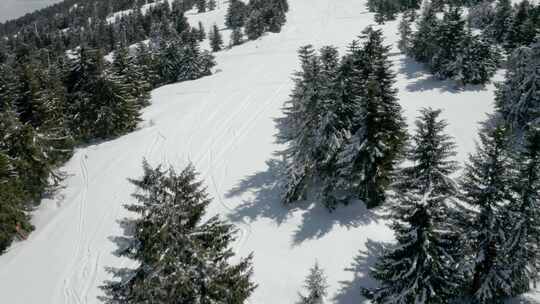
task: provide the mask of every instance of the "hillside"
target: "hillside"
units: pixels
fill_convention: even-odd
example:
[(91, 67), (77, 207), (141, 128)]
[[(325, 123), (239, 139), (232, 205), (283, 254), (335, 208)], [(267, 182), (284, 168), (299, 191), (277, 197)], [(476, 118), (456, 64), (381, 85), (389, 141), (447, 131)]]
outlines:
[[(162, 87), (152, 92), (152, 105), (144, 110), (142, 123), (137, 131), (114, 140), (94, 144), (78, 149), (73, 157), (62, 169), (68, 174), (61, 190), (51, 198), (44, 201), (34, 215), (35, 232), (26, 241), (15, 244), (0, 259), (0, 299), (2, 303), (18, 304), (41, 303), (99, 303), (100, 285), (111, 277), (106, 267), (130, 266), (130, 261), (115, 257), (115, 237), (124, 234), (118, 221), (130, 215), (122, 206), (133, 199), (129, 196), (135, 189), (126, 179), (141, 175), (141, 162), (145, 157), (153, 166), (162, 163), (181, 168), (191, 161), (201, 173), (214, 200), (209, 209), (210, 214), (219, 214), (233, 222), (241, 232), (234, 248), (239, 257), (254, 253), (254, 280), (259, 286), (250, 300), (253, 304), (293, 303), (307, 272), (316, 260), (327, 271), (331, 303), (349, 304), (362, 303), (359, 287), (374, 284), (366, 273), (380, 252), (381, 243), (392, 241), (392, 231), (385, 225), (384, 210), (368, 211), (360, 204), (339, 209), (333, 214), (313, 204), (305, 203), (290, 210), (280, 204), (282, 161), (274, 153), (285, 148), (275, 143), (278, 131), (275, 119), (282, 115), (282, 107), (293, 87), (291, 75), (298, 67), (297, 50), (301, 45), (312, 44), (316, 47), (335, 44), (342, 51), (368, 25), (373, 24), (373, 14), (366, 12), (364, 0), (291, 0), (287, 23), (279, 34), (267, 34), (260, 39), (216, 54), (217, 67), (214, 75), (197, 80)], [(470, 86), (458, 90), (453, 81), (437, 81), (419, 64), (401, 54), (395, 47), (391, 58), (397, 73), (399, 97), (410, 126), (421, 107), (443, 108), (443, 116), (450, 124), (449, 133), (455, 137), (458, 148), (458, 160), (462, 163), (474, 149), (477, 125), (492, 109), (494, 85)], [(219, 0), (219, 10), (202, 14), (188, 13), (189, 22), (194, 25), (202, 21), (207, 29), (215, 22), (222, 28), (226, 9), (226, 0)], [(389, 22), (382, 26), (387, 43), (395, 46), (397, 39), (397, 22)]]

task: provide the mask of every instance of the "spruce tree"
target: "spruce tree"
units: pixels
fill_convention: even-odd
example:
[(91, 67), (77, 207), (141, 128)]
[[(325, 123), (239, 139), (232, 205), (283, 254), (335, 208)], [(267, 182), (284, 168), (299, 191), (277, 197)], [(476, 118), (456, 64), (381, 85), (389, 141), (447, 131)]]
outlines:
[(436, 28), (435, 33), (436, 52), (434, 54), (429, 63), (431, 69), (439, 78), (444, 79), (454, 76), (452, 70), (449, 66), (453, 64), (457, 58), (460, 50), (459, 46), (466, 36), (465, 21), (462, 17), (461, 9), (458, 7), (450, 7), (444, 14), (443, 19)]
[(233, 29), (243, 27), (245, 23), (247, 8), (244, 2), (240, 0), (231, 0), (229, 4), (225, 21), (225, 25), (229, 28)]
[(217, 52), (223, 49), (223, 41), (221, 33), (220, 34), (219, 29), (216, 24), (214, 24), (210, 33), (209, 32), (210, 45), (213, 52)]
[(457, 164), (452, 158), (456, 155), (454, 141), (444, 133), (447, 123), (439, 118), (441, 110), (423, 109), (420, 116), (416, 122), (417, 130), (413, 138), (413, 145), (408, 154), (409, 167), (402, 169), (395, 187), (396, 191), (392, 216), (394, 220), (393, 227), (398, 243), (397, 247), (388, 251), (375, 265), (371, 275), (382, 284), (379, 288), (365, 291), (365, 295), (377, 303), (447, 303), (457, 295), (464, 278), (458, 267), (462, 253), (458, 232), (453, 229), (453, 205), (458, 194), (457, 186), (450, 176), (457, 170)]
[(243, 35), (242, 28), (240, 27), (236, 27), (235, 29), (234, 27), (231, 33), (230, 45), (233, 46), (239, 45), (243, 43)]
[(207, 6), (207, 0), (196, 0), (195, 3), (196, 6), (199, 13), (201, 13), (206, 12)]
[(511, 24), (512, 20), (512, 6), (510, 0), (497, 0), (494, 19), (489, 29), (489, 32), (496, 42), (501, 43), (503, 42), (506, 36)]
[(507, 64), (507, 69), (504, 82), (497, 85), (496, 98), (496, 106), (498, 111), (506, 122), (512, 129), (512, 133), (520, 138), (523, 131), (539, 123), (540, 107), (540, 40), (529, 47), (522, 47), (513, 52)]
[(207, 6), (209, 11), (211, 11), (215, 10), (217, 5), (216, 0), (208, 0), (208, 2)]
[(436, 39), (436, 35), (435, 31), (438, 27), (439, 21), (436, 16), (436, 12), (430, 2), (427, 2), (424, 6), (420, 17), (416, 25), (417, 31), (413, 34), (411, 53), (415, 59), (421, 62), (429, 62), (436, 52), (437, 48), (435, 43)]
[(262, 36), (262, 35), (265, 31), (265, 26), (262, 13), (258, 10), (253, 10), (249, 15), (246, 20), (245, 29), (245, 33), (249, 40), (254, 40)]
[(197, 38), (199, 42), (202, 42), (205, 38), (206, 40), (206, 31), (205, 31), (203, 23), (199, 21), (198, 26), (198, 36)]
[(385, 191), (390, 183), (391, 175), (397, 161), (401, 155), (406, 137), (406, 127), (401, 108), (397, 100), (397, 91), (394, 87), (395, 75), (391, 69), (391, 63), (388, 59), (389, 47), (383, 44), (382, 31), (369, 27), (363, 31), (364, 44), (361, 49), (352, 53), (354, 67), (349, 78), (352, 83), (350, 96), (353, 102), (353, 108), (350, 119), (351, 127), (342, 151), (338, 157), (340, 188), (363, 200), (369, 208), (381, 205), (385, 199)]
[(540, 205), (540, 130), (534, 129), (526, 133), (525, 146), (517, 148), (518, 150), (513, 156), (511, 166), (511, 180), (513, 197), (512, 202), (509, 207), (512, 216), (508, 224), (511, 228), (509, 235), (511, 247), (509, 251), (509, 257), (512, 262), (511, 282), (512, 286), (511, 295), (517, 295), (529, 291), (538, 278), (538, 274), (540, 258)]
[(509, 258), (507, 244), (508, 234), (504, 228), (509, 218), (509, 212), (504, 206), (508, 204), (510, 197), (510, 184), (509, 169), (511, 165), (508, 153), (507, 131), (501, 124), (494, 127), (488, 126), (480, 133), (480, 143), (475, 154), (470, 156), (469, 162), (466, 164), (465, 171), (461, 184), (463, 192), (463, 200), (478, 210), (468, 227), (470, 244), (475, 254), (473, 265), (473, 275), (471, 293), (478, 303), (492, 303), (500, 301), (502, 297), (509, 295), (511, 288), (510, 273), (512, 262)]
[(531, 9), (531, 5), (528, 0), (522, 0), (517, 6), (514, 15), (513, 13), (512, 21), (504, 38), (504, 47), (509, 54), (516, 48), (520, 46), (527, 45), (533, 41), (528, 41), (527, 29), (525, 27), (529, 18)]
[(130, 220), (128, 224), (134, 227), (134, 234), (128, 240), (126, 248), (121, 248), (120, 255), (135, 260), (138, 266), (134, 269), (120, 271), (115, 274), (121, 277), (121, 281), (106, 282), (104, 287), (110, 303), (207, 303), (240, 304), (245, 302), (255, 288), (251, 280), (252, 268), (252, 257), (243, 258), (236, 264), (231, 264), (230, 259), (235, 255), (229, 245), (235, 240), (235, 230), (232, 225), (224, 222), (216, 216), (205, 220), (205, 210), (210, 203), (209, 196), (191, 165), (178, 174), (173, 169), (163, 170), (160, 166), (154, 169), (144, 162), (144, 176), (140, 179), (131, 181), (139, 190), (132, 196), (137, 200), (136, 204), (125, 205), (127, 209), (140, 215), (137, 219)]
[(325, 275), (323, 270), (319, 267), (318, 263), (314, 263), (316, 264), (310, 269), (310, 272), (305, 282), (305, 287), (308, 291), (308, 295), (304, 296), (305, 295), (300, 294), (300, 299), (297, 304), (324, 304), (324, 299), (327, 295), (328, 284), (327, 284)]
[(409, 54), (411, 50), (412, 46), (412, 42), (411, 42), (413, 31), (412, 33), (411, 24), (412, 20), (414, 20), (414, 16), (415, 12), (411, 10), (403, 14), (401, 20), (399, 24), (399, 29), (400, 39), (398, 42), (398, 47), (401, 52), (405, 54)]

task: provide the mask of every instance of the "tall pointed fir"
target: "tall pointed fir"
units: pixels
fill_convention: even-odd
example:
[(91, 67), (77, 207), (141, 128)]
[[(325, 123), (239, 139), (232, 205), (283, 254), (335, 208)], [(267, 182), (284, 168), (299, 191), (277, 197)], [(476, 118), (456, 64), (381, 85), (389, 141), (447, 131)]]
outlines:
[(450, 7), (444, 14), (442, 21), (440, 21), (435, 31), (435, 37), (436, 51), (429, 62), (430, 70), (441, 79), (449, 78), (454, 76), (452, 66), (457, 59), (460, 51), (459, 47), (466, 35), (465, 27), (466, 23), (462, 16), (461, 8), (457, 7)]
[(318, 263), (314, 263), (316, 264), (310, 269), (310, 272), (305, 282), (305, 287), (309, 293), (306, 295), (300, 294), (300, 299), (296, 304), (324, 304), (324, 300), (327, 295), (328, 284), (324, 272), (320, 267)]
[(391, 181), (391, 176), (396, 164), (402, 153), (407, 135), (405, 121), (402, 115), (402, 110), (397, 99), (397, 91), (394, 87), (395, 75), (391, 69), (391, 63), (388, 59), (389, 47), (384, 45), (382, 31), (368, 27), (363, 33), (364, 42), (361, 49), (355, 50), (351, 55), (353, 67), (349, 76), (351, 84), (351, 92), (346, 94), (351, 98), (352, 104), (349, 121), (351, 125), (344, 146), (338, 157), (338, 189), (350, 194), (349, 199), (356, 197), (362, 199), (369, 208), (381, 205), (385, 200), (385, 193)]
[(506, 74), (504, 82), (497, 85), (495, 104), (498, 112), (512, 129), (513, 134), (520, 138), (527, 129), (532, 125), (539, 125), (540, 119), (540, 35), (538, 40), (529, 47), (521, 47), (515, 50), (508, 61)]
[(527, 32), (525, 27), (529, 18), (531, 10), (531, 5), (528, 0), (522, 0), (517, 6), (515, 12), (512, 17), (512, 21), (504, 38), (504, 47), (509, 54), (516, 48), (531, 43), (527, 38), (535, 38), (533, 37), (528, 37)]
[(230, 46), (234, 46), (242, 44), (243, 42), (244, 37), (243, 32), (241, 27), (236, 27), (235, 29), (234, 27), (231, 33), (230, 44)]
[(537, 128), (527, 132), (524, 146), (519, 148), (512, 158), (511, 175), (512, 191), (514, 195), (511, 205), (509, 206), (512, 216), (508, 226), (512, 227), (511, 232), (509, 234), (511, 247), (509, 251), (509, 255), (512, 260), (512, 265), (511, 280), (512, 286), (511, 295), (517, 295), (528, 291), (535, 285), (538, 278), (538, 272), (540, 268), (540, 235), (540, 130)]
[(133, 196), (139, 202), (125, 207), (138, 214), (138, 218), (127, 223), (133, 227), (134, 235), (126, 239), (127, 246), (120, 249), (120, 255), (135, 260), (138, 266), (134, 269), (120, 270), (114, 273), (124, 279), (120, 281), (106, 282), (104, 288), (109, 303), (179, 303), (209, 303), (238, 304), (245, 303), (255, 287), (251, 280), (252, 269), (250, 257), (242, 259), (236, 264), (229, 263), (234, 254), (229, 245), (235, 240), (235, 228), (214, 216), (204, 221), (205, 210), (210, 203), (208, 195), (191, 165), (178, 174), (172, 169), (164, 170), (160, 167), (153, 169), (144, 162), (144, 176), (140, 179), (131, 181), (139, 189)]
[(136, 104), (139, 109), (149, 105), (150, 101), (150, 92), (152, 88), (150, 83), (146, 79), (143, 71), (136, 60), (129, 54), (129, 49), (126, 47), (119, 47), (114, 53), (112, 68), (112, 72), (119, 76), (123, 77), (129, 87), (128, 89), (130, 93), (136, 100)]
[(215, 24), (214, 24), (208, 36), (209, 36), (210, 41), (210, 45), (213, 52), (217, 52), (221, 50), (223, 47), (223, 41), (222, 36), (217, 25)]
[(413, 33), (411, 28), (411, 24), (415, 17), (415, 11), (411, 10), (403, 13), (399, 24), (399, 30), (400, 39), (398, 42), (398, 47), (401, 52), (405, 54), (410, 54), (412, 46), (412, 41), (411, 43)]
[(496, 42), (501, 43), (503, 42), (506, 36), (511, 24), (512, 20), (512, 7), (511, 0), (497, 0), (495, 8), (495, 14), (494, 19), (492, 23), (489, 27), (489, 34), (493, 37)]
[(320, 89), (321, 85), (320, 78), (320, 59), (311, 45), (303, 46), (298, 51), (301, 63), (301, 71), (295, 73), (295, 87), (292, 93), (285, 110), (286, 117), (284, 122), (286, 130), (281, 136), (284, 141), (289, 143), (289, 147), (285, 152), (285, 156), (287, 160), (287, 170), (288, 180), (286, 192), (283, 199), (285, 204), (300, 200), (305, 198), (307, 189), (314, 176), (316, 176), (315, 169), (315, 153), (314, 149), (316, 137), (315, 132), (320, 124), (318, 105), (320, 105)]
[(394, 220), (393, 227), (398, 243), (395, 249), (391, 249), (376, 263), (371, 275), (382, 284), (379, 288), (365, 291), (365, 295), (377, 303), (394, 304), (409, 303), (448, 303), (459, 293), (459, 289), (464, 279), (459, 267), (462, 251), (458, 232), (452, 226), (453, 219), (452, 215), (453, 205), (458, 194), (457, 185), (450, 176), (456, 172), (457, 164), (452, 158), (456, 155), (455, 145), (450, 136), (444, 133), (447, 123), (439, 118), (441, 110), (421, 109), (421, 114), (416, 122), (417, 130), (413, 138), (413, 145), (408, 154), (408, 160), (412, 165), (401, 170), (397, 184), (392, 216)]
[(431, 3), (429, 2), (425, 2), (421, 15), (417, 22), (416, 31), (413, 35), (411, 43), (411, 54), (415, 60), (426, 63), (429, 62), (437, 50), (435, 42), (436, 38), (435, 30), (440, 22), (437, 18), (436, 12)]
[(243, 27), (245, 24), (247, 9), (246, 5), (243, 1), (239, 0), (231, 0), (228, 8), (225, 21), (225, 25), (229, 28), (233, 29)]
[(461, 184), (463, 194), (462, 199), (467, 203), (473, 206), (478, 210), (468, 225), (468, 233), (467, 238), (475, 255), (472, 267), (473, 271), (471, 294), (478, 303), (497, 303), (505, 296), (509, 295), (511, 290), (511, 283), (510, 272), (512, 263), (508, 256), (507, 240), (509, 235), (505, 230), (505, 225), (508, 221), (509, 213), (506, 207), (510, 198), (510, 184), (509, 169), (511, 165), (508, 153), (507, 140), (507, 130), (501, 125), (495, 126), (485, 126), (480, 135), (480, 143), (475, 154), (470, 156), (469, 161), (466, 165)]

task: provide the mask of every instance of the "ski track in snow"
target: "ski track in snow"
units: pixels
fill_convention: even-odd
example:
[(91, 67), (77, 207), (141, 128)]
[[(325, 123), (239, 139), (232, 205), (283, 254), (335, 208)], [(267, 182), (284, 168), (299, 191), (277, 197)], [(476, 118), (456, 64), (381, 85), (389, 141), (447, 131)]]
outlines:
[[(328, 302), (343, 304), (362, 303), (359, 287), (372, 284), (366, 272), (375, 259), (374, 244), (391, 241), (392, 233), (378, 216), (365, 211), (361, 206), (344, 207), (331, 214), (308, 203), (290, 210), (281, 206), (275, 183), (280, 173), (274, 153), (284, 148), (274, 141), (278, 131), (274, 119), (282, 116), (282, 107), (293, 87), (292, 74), (299, 66), (296, 51), (301, 45), (312, 44), (317, 48), (326, 45), (336, 45), (342, 54), (348, 45), (368, 25), (373, 23), (373, 14), (365, 12), (365, 0), (290, 0), (290, 10), (287, 23), (279, 34), (268, 34), (255, 41), (216, 53), (219, 72), (201, 79), (162, 87), (152, 92), (152, 105), (145, 109), (140, 129), (117, 139), (80, 148), (63, 168), (68, 174), (57, 200), (45, 200), (33, 217), (36, 229), (27, 241), (15, 244), (0, 259), (0, 303), (19, 304), (64, 304), (101, 303), (98, 297), (103, 295), (99, 287), (111, 277), (105, 267), (131, 267), (135, 263), (113, 254), (117, 247), (112, 238), (124, 235), (118, 221), (133, 215), (124, 209), (123, 204), (133, 202), (131, 195), (134, 188), (126, 179), (140, 177), (142, 159), (146, 158), (151, 165), (173, 166), (179, 172), (189, 161), (194, 164), (214, 200), (208, 209), (209, 216), (219, 214), (238, 227), (237, 241), (232, 245), (237, 258), (254, 252), (254, 281), (259, 285), (249, 303), (265, 304), (290, 303), (296, 300), (308, 270), (317, 259), (326, 272), (330, 286)], [(391, 57), (396, 71), (400, 102), (411, 127), (420, 107), (430, 106), (444, 109), (443, 115), (450, 123), (448, 131), (454, 136), (458, 145), (458, 160), (462, 162), (473, 149), (477, 123), (485, 118), (485, 113), (492, 111), (493, 85), (456, 90), (453, 83), (435, 80), (418, 64), (402, 56), (395, 48), (397, 40), (397, 22), (389, 22), (382, 26), (387, 43), (394, 46)], [(188, 13), (189, 21), (194, 26), (200, 21), (209, 29), (214, 23), (223, 28), (227, 0), (219, 0), (218, 10), (201, 14)], [(230, 30), (222, 30), (226, 44)]]

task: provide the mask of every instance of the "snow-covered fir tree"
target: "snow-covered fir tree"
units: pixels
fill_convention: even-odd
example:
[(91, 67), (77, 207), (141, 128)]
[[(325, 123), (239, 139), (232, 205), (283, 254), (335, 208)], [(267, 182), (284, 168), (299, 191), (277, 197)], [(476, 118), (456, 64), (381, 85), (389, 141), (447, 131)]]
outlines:
[(524, 46), (515, 50), (508, 61), (506, 74), (504, 82), (497, 85), (496, 98), (496, 107), (498, 112), (512, 129), (512, 133), (518, 137), (522, 137), (523, 132), (532, 126), (537, 126), (540, 122), (540, 37), (537, 42), (528, 47)]
[(475, 256), (473, 260), (473, 274), (471, 290), (472, 297), (479, 303), (495, 303), (505, 296), (510, 295), (511, 287), (511, 280), (510, 273), (513, 262), (508, 255), (508, 233), (505, 227), (509, 219), (509, 212), (507, 207), (510, 197), (510, 188), (511, 182), (509, 174), (509, 169), (511, 165), (508, 149), (507, 131), (503, 125), (485, 126), (480, 135), (480, 143), (475, 154), (471, 155), (461, 182), (461, 187), (463, 192), (462, 199), (469, 204), (475, 207), (478, 211), (467, 225), (468, 239)]
[(443, 18), (439, 23), (435, 30), (435, 35), (436, 51), (429, 63), (430, 68), (439, 78), (444, 79), (454, 76), (451, 67), (457, 59), (460, 51), (460, 44), (464, 39), (466, 35), (465, 24), (466, 23), (462, 16), (461, 8), (457, 7), (450, 7), (444, 14)]
[(395, 187), (396, 191), (392, 217), (394, 221), (392, 226), (398, 242), (396, 248), (390, 250), (382, 256), (373, 269), (372, 276), (380, 282), (380, 287), (372, 290), (365, 290), (365, 295), (376, 303), (395, 304), (422, 303), (447, 303), (457, 295), (464, 279), (459, 267), (463, 255), (458, 231), (453, 228), (452, 224), (456, 217), (452, 216), (454, 204), (458, 194), (458, 186), (450, 176), (457, 170), (457, 164), (452, 158), (456, 155), (455, 145), (450, 136), (444, 133), (447, 123), (439, 118), (441, 110), (423, 109), (420, 116), (416, 122), (417, 130), (413, 138), (413, 144), (408, 154), (410, 166), (402, 169)]
[(412, 46), (412, 34), (413, 34), (411, 26), (412, 23), (415, 18), (415, 10), (404, 12), (401, 18), (398, 29), (400, 37), (400, 39), (398, 42), (398, 47), (401, 52), (405, 54), (409, 54), (411, 50)]
[(348, 76), (351, 85), (350, 90), (344, 97), (350, 99), (340, 101), (346, 104), (351, 104), (349, 118), (345, 118), (350, 124), (343, 147), (338, 156), (338, 180), (336, 184), (339, 189), (363, 200), (369, 208), (378, 206), (385, 201), (385, 192), (391, 181), (391, 176), (396, 164), (402, 153), (406, 137), (406, 125), (396, 96), (398, 91), (394, 88), (395, 75), (391, 68), (391, 63), (388, 58), (389, 47), (384, 45), (382, 31), (369, 27), (363, 31), (363, 44), (361, 48), (352, 51), (350, 55), (352, 67)]
[(533, 27), (532, 25), (533, 37), (529, 37), (528, 33), (528, 29), (526, 28), (527, 23), (531, 13), (531, 5), (528, 0), (521, 0), (521, 2), (517, 5), (516, 10), (512, 17), (512, 20), (504, 38), (504, 48), (510, 53), (516, 48), (523, 45), (527, 45), (533, 42), (529, 39), (534, 38), (534, 35), (537, 33), (534, 25)]
[(234, 27), (231, 33), (230, 44), (232, 46), (234, 46), (242, 44), (244, 39), (243, 31), (241, 27)]
[(512, 7), (511, 0), (497, 0), (495, 8), (495, 13), (494, 18), (492, 23), (489, 27), (488, 31), (491, 36), (496, 42), (501, 43), (503, 42), (510, 27), (512, 20)]
[(424, 4), (424, 5), (416, 26), (417, 30), (413, 34), (411, 51), (412, 57), (421, 62), (429, 62), (436, 52), (435, 38), (436, 39), (434, 31), (438, 26), (439, 22), (435, 10), (429, 1)]
[(225, 25), (229, 28), (233, 29), (243, 27), (245, 23), (247, 9), (246, 5), (243, 1), (239, 0), (231, 0), (228, 8), (225, 20)]
[(199, 181), (193, 167), (189, 166), (178, 174), (172, 169), (164, 170), (160, 167), (152, 169), (145, 161), (143, 178), (131, 181), (139, 189), (133, 196), (138, 203), (125, 206), (129, 210), (136, 213), (140, 216), (128, 223), (134, 227), (134, 235), (128, 238), (127, 246), (121, 249), (120, 254), (136, 261), (138, 266), (134, 269), (117, 271), (122, 280), (109, 282), (103, 287), (106, 292), (108, 303), (207, 303), (240, 304), (245, 302), (255, 288), (251, 278), (252, 270), (251, 257), (240, 259), (237, 264), (231, 264), (229, 260), (235, 255), (229, 245), (234, 241), (235, 231), (234, 227), (214, 216), (204, 221), (206, 207), (210, 202), (207, 192)]
[(325, 304), (324, 300), (327, 295), (328, 284), (323, 269), (321, 269), (318, 263), (314, 263), (316, 264), (310, 269), (310, 272), (306, 279), (304, 288), (308, 291), (307, 295), (300, 294), (300, 299), (296, 304)]
[(527, 132), (524, 147), (519, 147), (513, 156), (511, 166), (511, 178), (513, 198), (509, 207), (511, 214), (510, 220), (507, 224), (511, 229), (509, 236), (511, 246), (509, 250), (509, 257), (512, 262), (511, 285), (512, 283), (511, 295), (517, 295), (529, 291), (531, 287), (535, 285), (538, 278), (538, 273), (540, 265), (540, 171), (540, 130), (536, 128)]
[(222, 36), (217, 25), (215, 24), (214, 24), (209, 34), (208, 35), (210, 42), (210, 46), (213, 52), (217, 52), (221, 50), (223, 47), (223, 41)]

